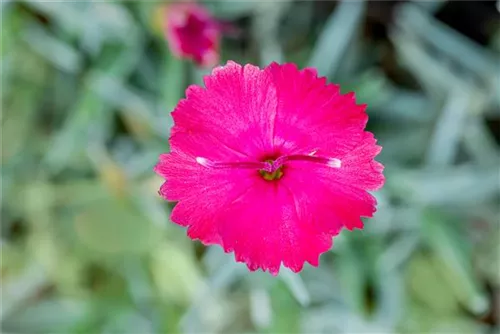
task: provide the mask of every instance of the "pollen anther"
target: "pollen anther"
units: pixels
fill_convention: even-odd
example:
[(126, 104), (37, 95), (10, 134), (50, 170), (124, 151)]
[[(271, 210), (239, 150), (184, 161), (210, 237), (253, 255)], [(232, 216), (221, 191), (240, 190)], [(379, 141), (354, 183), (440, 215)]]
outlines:
[(203, 166), (208, 167), (210, 166), (209, 162), (206, 158), (200, 157), (196, 157), (196, 159), (195, 159), (197, 163)]
[(334, 158), (330, 158), (328, 162), (327, 163), (328, 166), (334, 168), (340, 168), (342, 164), (341, 160), (339, 159)]

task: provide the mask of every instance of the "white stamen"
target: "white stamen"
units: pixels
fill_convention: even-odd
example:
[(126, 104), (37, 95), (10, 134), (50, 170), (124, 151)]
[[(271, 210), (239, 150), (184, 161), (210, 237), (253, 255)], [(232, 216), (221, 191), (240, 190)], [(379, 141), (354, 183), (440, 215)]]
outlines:
[(317, 150), (315, 150), (311, 152), (307, 155), (311, 156), (314, 156), (317, 152)]
[(334, 168), (340, 168), (341, 166), (341, 160), (334, 158), (330, 158), (327, 163), (328, 166)]
[(207, 159), (202, 157), (196, 157), (196, 159), (195, 159), (197, 163), (205, 167), (208, 167), (209, 165), (209, 163)]

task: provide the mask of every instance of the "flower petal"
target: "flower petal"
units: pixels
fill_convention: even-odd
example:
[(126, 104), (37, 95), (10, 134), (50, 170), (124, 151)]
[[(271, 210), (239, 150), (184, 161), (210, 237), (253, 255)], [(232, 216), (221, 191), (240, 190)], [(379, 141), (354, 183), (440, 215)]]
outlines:
[(187, 98), (181, 101), (172, 114), (175, 122), (174, 132), (185, 130), (195, 133), (212, 135), (229, 147), (236, 145), (240, 146), (241, 151), (250, 157), (256, 157), (263, 151), (270, 151), (272, 143), (272, 120), (273, 114), (276, 109), (276, 91), (269, 75), (255, 66), (251, 65), (242, 66), (230, 61), (225, 66), (216, 68), (210, 76), (205, 77), (206, 89), (193, 85), (189, 87), (186, 94)]
[(296, 272), (300, 271), (306, 261), (317, 267), (319, 255), (331, 247), (331, 234), (318, 231), (315, 224), (311, 224), (311, 220), (320, 219), (320, 216), (299, 217), (297, 210), (299, 204), (294, 199), (292, 193), (278, 182), (269, 182), (262, 179), (255, 183), (248, 191), (227, 207), (219, 217), (219, 230), (225, 252), (234, 251), (236, 260), (240, 262), (245, 262), (250, 270), (262, 269), (267, 270), (274, 275), (278, 274), (281, 263)]
[(161, 155), (159, 163), (155, 167), (156, 173), (163, 176), (166, 180), (160, 189), (160, 195), (168, 200), (179, 201), (174, 208), (170, 219), (178, 225), (189, 227), (188, 234), (192, 239), (199, 239), (205, 244), (220, 243), (216, 223), (217, 214), (221, 211), (235, 198), (252, 186), (254, 180), (258, 177), (254, 171), (242, 170), (228, 170), (210, 169), (200, 165), (190, 156), (179, 150), (171, 153)]
[(354, 94), (340, 95), (339, 86), (332, 84), (326, 84), (326, 78), (318, 78), (316, 70), (308, 68), (299, 71), (295, 64), (285, 64), (281, 65), (274, 63), (265, 69), (273, 76), (275, 84), (278, 88), (278, 108), (275, 123), (275, 136), (274, 141), (277, 146), (284, 147), (289, 154), (296, 153), (307, 153), (312, 150), (320, 150), (331, 157), (340, 158), (347, 152), (353, 149), (360, 141), (368, 118), (365, 112), (365, 106), (356, 105)]
[(306, 209), (323, 217), (324, 223), (319, 229), (325, 232), (334, 232), (343, 226), (351, 230), (355, 228), (362, 228), (363, 224), (359, 217), (372, 217), (376, 209), (376, 199), (366, 191), (369, 190), (377, 190), (384, 184), (383, 166), (373, 159), (381, 150), (380, 146), (375, 145), (376, 141), (371, 133), (365, 131), (360, 145), (344, 155), (340, 168), (334, 168), (326, 166), (315, 166), (305, 162), (293, 162), (288, 165), (282, 182), (297, 196), (302, 208)]

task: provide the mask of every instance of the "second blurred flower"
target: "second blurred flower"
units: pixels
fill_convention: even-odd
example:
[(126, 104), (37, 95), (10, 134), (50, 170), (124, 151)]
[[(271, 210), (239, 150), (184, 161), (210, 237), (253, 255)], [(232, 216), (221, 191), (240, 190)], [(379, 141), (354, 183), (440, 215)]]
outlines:
[(178, 57), (191, 59), (197, 64), (203, 67), (211, 67), (216, 65), (219, 61), (219, 52), (220, 40), (222, 32), (222, 26), (216, 18), (214, 18), (206, 8), (200, 4), (190, 1), (184, 2), (176, 2), (168, 4), (164, 9), (164, 21), (163, 26), (166, 38), (169, 44), (171, 51)]

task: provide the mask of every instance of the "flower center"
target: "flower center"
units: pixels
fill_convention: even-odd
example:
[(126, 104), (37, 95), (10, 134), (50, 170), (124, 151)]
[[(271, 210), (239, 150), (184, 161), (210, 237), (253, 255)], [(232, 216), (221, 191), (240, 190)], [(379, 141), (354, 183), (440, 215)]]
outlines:
[[(282, 165), (271, 171), (264, 169), (259, 170), (259, 173), (265, 180), (270, 181), (276, 180), (280, 179), (283, 175), (283, 165)], [(274, 165), (274, 160), (266, 160), (266, 162), (270, 164), (271, 168), (272, 170)]]
[(196, 162), (204, 167), (214, 169), (244, 169), (257, 170), (264, 179), (268, 181), (279, 180), (284, 174), (283, 169), (284, 165), (292, 161), (307, 162), (321, 165), (332, 168), (341, 168), (341, 159), (315, 156), (316, 152), (314, 151), (307, 155), (291, 155), (281, 156), (275, 160), (257, 161), (224, 162), (215, 162), (202, 157), (196, 157)]

